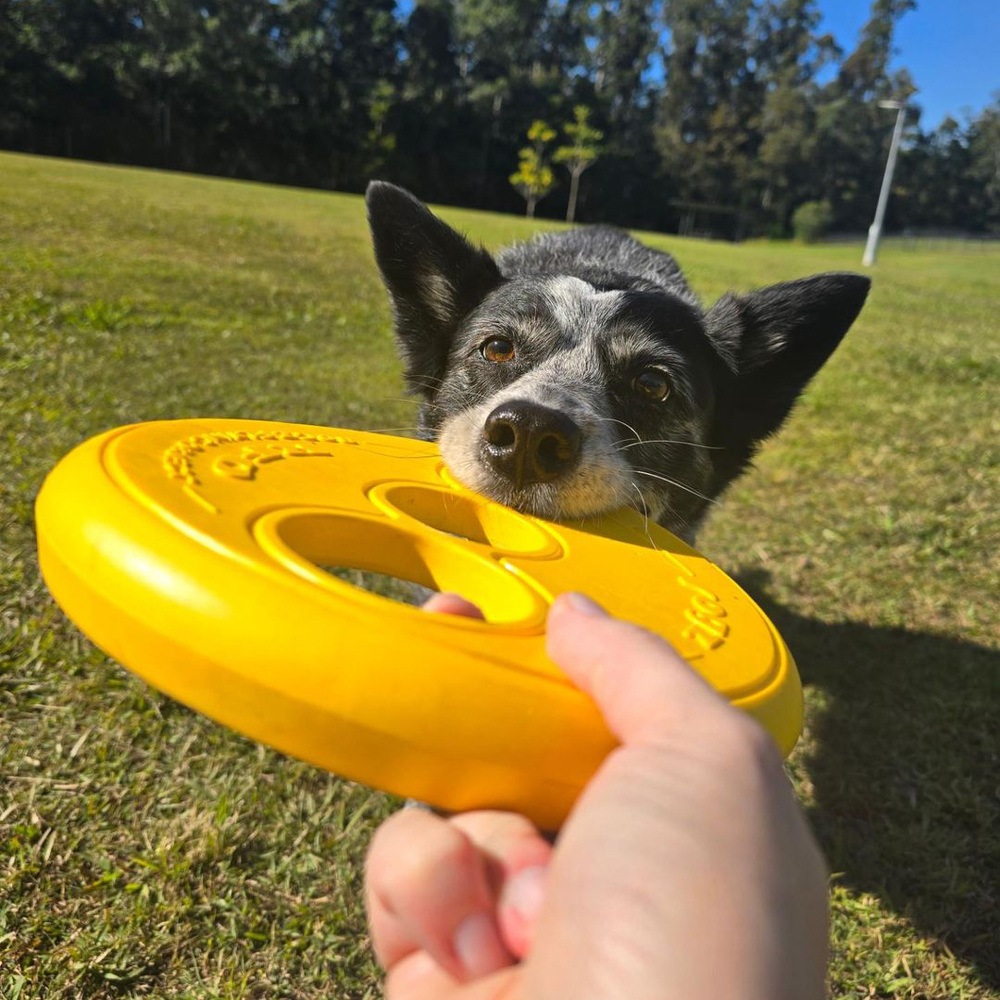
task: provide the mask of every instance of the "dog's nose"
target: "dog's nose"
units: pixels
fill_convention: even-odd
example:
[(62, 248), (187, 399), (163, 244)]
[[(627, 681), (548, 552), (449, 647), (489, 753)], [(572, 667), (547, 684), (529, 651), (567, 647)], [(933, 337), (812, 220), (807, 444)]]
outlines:
[(525, 400), (513, 400), (500, 405), (489, 414), (484, 423), (484, 456), (491, 467), (518, 487), (535, 482), (549, 482), (569, 472), (578, 462), (583, 434), (577, 424), (567, 416), (555, 410)]

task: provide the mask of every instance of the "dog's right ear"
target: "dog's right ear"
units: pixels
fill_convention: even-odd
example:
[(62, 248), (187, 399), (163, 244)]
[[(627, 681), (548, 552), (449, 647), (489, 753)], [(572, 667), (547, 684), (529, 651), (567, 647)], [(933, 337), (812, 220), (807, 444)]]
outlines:
[(395, 185), (378, 181), (369, 183), (365, 197), (377, 264), (390, 294), (408, 383), (427, 398), (433, 396), (446, 367), (448, 355), (458, 323), (503, 279), (493, 259), (485, 249), (476, 247), (430, 212), (417, 198)]
[(775, 285), (745, 294), (728, 294), (719, 299), (706, 316), (710, 335), (728, 355), (733, 368), (732, 382), (718, 395), (713, 432), (714, 442), (723, 448), (715, 456), (721, 484), (729, 481), (744, 468), (761, 442), (779, 429), (807, 384), (833, 352), (858, 315), (871, 286), (868, 277), (849, 273), (826, 273)]

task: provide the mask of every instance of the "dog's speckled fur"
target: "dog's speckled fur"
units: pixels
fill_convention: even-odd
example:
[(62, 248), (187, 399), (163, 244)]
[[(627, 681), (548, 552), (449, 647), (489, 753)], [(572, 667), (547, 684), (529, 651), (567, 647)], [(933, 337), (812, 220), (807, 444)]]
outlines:
[[(672, 256), (647, 247), (622, 231), (604, 226), (543, 235), (504, 250), (495, 258), (472, 246), (404, 190), (377, 181), (368, 187), (367, 202), (377, 261), (391, 296), (408, 383), (422, 397), (421, 427), (439, 442), (444, 458), (459, 481), (505, 504), (549, 518), (582, 518), (632, 504), (687, 539), (691, 539), (708, 506), (749, 463), (760, 441), (776, 431), (811, 378), (839, 343), (863, 305), (870, 282), (859, 275), (834, 273), (789, 282), (744, 295), (728, 295), (704, 312)], [(483, 428), (488, 416), (511, 402), (568, 416), (580, 433), (579, 457), (552, 481), (516, 482), (489, 462)], [(636, 375), (648, 369), (668, 376), (670, 393), (662, 402), (647, 398), (634, 387)], [(497, 336), (515, 346), (512, 359), (501, 363), (485, 359), (482, 346)]]

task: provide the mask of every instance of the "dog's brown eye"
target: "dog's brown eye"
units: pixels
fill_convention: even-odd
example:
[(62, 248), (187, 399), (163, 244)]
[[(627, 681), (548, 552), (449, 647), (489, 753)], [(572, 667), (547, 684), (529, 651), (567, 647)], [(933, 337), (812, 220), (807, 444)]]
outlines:
[(646, 368), (634, 377), (632, 384), (634, 390), (638, 393), (651, 401), (662, 402), (669, 396), (671, 389), (670, 381), (664, 372), (655, 368)]
[(512, 360), (515, 354), (514, 344), (509, 340), (501, 337), (495, 337), (487, 340), (480, 346), (480, 353), (486, 360), (497, 363), (503, 363)]

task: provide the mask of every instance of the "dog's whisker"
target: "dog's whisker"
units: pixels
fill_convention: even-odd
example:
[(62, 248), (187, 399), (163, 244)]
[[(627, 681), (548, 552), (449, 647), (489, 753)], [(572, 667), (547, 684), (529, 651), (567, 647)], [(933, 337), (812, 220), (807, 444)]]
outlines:
[(641, 507), (641, 511), (643, 518), (644, 529), (651, 542), (653, 541), (649, 535), (649, 509), (645, 498), (640, 488), (634, 481), (630, 480), (629, 484), (637, 493)]
[(675, 439), (645, 439), (627, 443), (615, 442), (617, 452), (643, 445), (663, 444), (678, 445), (682, 445), (709, 450), (726, 450), (720, 446), (712, 446), (698, 442)]
[(637, 443), (641, 443), (642, 439), (641, 434), (631, 425), (625, 421), (611, 417), (602, 417), (600, 416), (596, 419), (608, 422), (620, 424), (630, 431), (634, 435)]
[(630, 485), (635, 489), (638, 494), (643, 507), (643, 512), (644, 531), (651, 546), (657, 552), (661, 551), (652, 536), (650, 529), (650, 517), (645, 497), (640, 488), (635, 482), (630, 480)]
[(390, 458), (395, 461), (418, 460), (426, 460), (431, 458), (440, 457), (436, 449), (425, 453), (404, 455), (400, 455), (396, 453), (386, 452), (380, 451), (373, 447), (369, 447), (361, 446), (359, 450), (363, 453), (377, 456), (383, 458)]
[(678, 481), (662, 475), (639, 469), (632, 470), (638, 475), (642, 475), (665, 482), (693, 495), (709, 503), (718, 504), (717, 500), (698, 491)]

